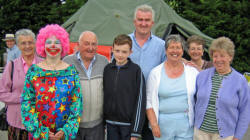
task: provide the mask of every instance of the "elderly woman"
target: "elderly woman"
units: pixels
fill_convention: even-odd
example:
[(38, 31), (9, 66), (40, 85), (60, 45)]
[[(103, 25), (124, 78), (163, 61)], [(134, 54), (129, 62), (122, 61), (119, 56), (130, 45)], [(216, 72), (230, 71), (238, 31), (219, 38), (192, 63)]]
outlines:
[[(23, 90), (24, 83), (25, 79), (25, 75), (27, 72), (30, 66), (33, 64), (39, 63), (42, 59), (38, 57), (35, 53), (35, 35), (31, 30), (27, 29), (21, 29), (16, 32), (16, 40), (18, 47), (21, 52), (21, 56), (13, 61), (8, 63), (6, 66), (1, 79), (0, 82), (0, 101), (4, 102), (8, 106), (7, 111), (7, 120), (9, 125), (8, 132), (8, 139), (11, 140), (27, 140), (28, 134), (26, 130), (24, 128), (22, 124), (21, 117), (21, 110), (20, 97)], [(13, 79), (11, 79), (11, 72), (13, 70)], [(12, 62), (14, 66), (13, 68), (12, 67)]]
[(150, 74), (147, 83), (147, 114), (153, 134), (156, 140), (193, 140), (193, 122), (194, 112), (193, 108), (194, 102), (195, 84), (198, 71), (193, 67), (183, 64), (182, 59), (184, 42), (179, 35), (170, 35), (165, 42), (166, 54), (168, 59), (164, 62), (158, 66), (153, 69)]
[(250, 92), (245, 77), (238, 72), (230, 66), (234, 56), (234, 44), (229, 38), (221, 37), (214, 40), (211, 45), (209, 49), (210, 56), (212, 59), (214, 67), (205, 70), (200, 73), (197, 78), (197, 91), (196, 95), (197, 99), (195, 106), (195, 121), (194, 140), (238, 140), (242, 138), (248, 127), (249, 117), (250, 113)]
[(187, 42), (188, 46), (188, 53), (191, 58), (191, 62), (195, 65), (192, 65), (197, 68), (200, 71), (206, 69), (210, 67), (212, 67), (212, 62), (208, 61), (207, 61), (203, 59), (202, 58), (204, 52), (204, 48), (205, 42), (203, 38), (199, 36), (195, 35), (192, 35), (192, 36), (188, 38)]
[(36, 44), (37, 48), (37, 53), (46, 59), (36, 65), (32, 65), (27, 73), (22, 96), (21, 110), (22, 116), (22, 121), (25, 127), (30, 133), (34, 139), (42, 139), (40, 140), (49, 139), (75, 139), (79, 125), (82, 108), (82, 99), (81, 90), (78, 73), (73, 65), (69, 65), (61, 60), (62, 57), (66, 55), (69, 49), (69, 43), (68, 32), (60, 26), (56, 24), (48, 25), (40, 30), (38, 35)]

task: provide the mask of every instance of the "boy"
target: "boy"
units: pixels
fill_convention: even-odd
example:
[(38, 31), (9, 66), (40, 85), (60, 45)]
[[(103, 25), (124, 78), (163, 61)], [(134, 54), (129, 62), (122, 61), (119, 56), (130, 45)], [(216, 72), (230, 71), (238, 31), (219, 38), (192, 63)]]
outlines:
[(104, 118), (107, 124), (107, 140), (135, 140), (140, 137), (142, 128), (144, 123), (146, 106), (146, 94), (145, 81), (141, 70), (139, 66), (131, 61), (128, 57), (132, 52), (132, 41), (129, 36), (123, 34), (118, 36), (114, 39), (112, 51), (114, 56), (113, 61), (104, 68), (103, 82), (104, 94)]

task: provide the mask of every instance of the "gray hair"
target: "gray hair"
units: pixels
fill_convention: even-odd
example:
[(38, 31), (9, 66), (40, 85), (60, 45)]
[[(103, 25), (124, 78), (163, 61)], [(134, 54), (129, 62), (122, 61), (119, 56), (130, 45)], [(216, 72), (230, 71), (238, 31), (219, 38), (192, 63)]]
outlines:
[(151, 12), (152, 14), (152, 19), (154, 22), (155, 12), (152, 7), (146, 4), (142, 4), (144, 5), (140, 5), (136, 7), (134, 14), (134, 19), (136, 19), (136, 15), (138, 11), (147, 12)]
[(87, 31), (83, 31), (80, 35), (78, 41), (79, 44), (81, 39), (85, 33), (90, 33), (94, 35), (95, 35), (97, 42), (98, 45), (98, 40), (97, 36), (94, 32), (86, 30)]
[(233, 42), (230, 38), (226, 37), (220, 37), (212, 41), (212, 43), (209, 49), (209, 55), (211, 59), (213, 55), (213, 54), (215, 51), (224, 50), (226, 51), (228, 55), (232, 57), (232, 61), (233, 60), (235, 52), (235, 46)]
[(173, 42), (177, 42), (181, 43), (182, 49), (184, 50), (186, 43), (185, 41), (180, 35), (176, 34), (171, 34), (173, 35), (169, 35), (165, 40), (165, 49), (167, 49), (170, 43)]
[(17, 45), (18, 43), (19, 37), (22, 36), (32, 36), (32, 37), (34, 40), (35, 42), (36, 38), (36, 37), (34, 33), (29, 29), (22, 29), (18, 30), (15, 34), (15, 38)]

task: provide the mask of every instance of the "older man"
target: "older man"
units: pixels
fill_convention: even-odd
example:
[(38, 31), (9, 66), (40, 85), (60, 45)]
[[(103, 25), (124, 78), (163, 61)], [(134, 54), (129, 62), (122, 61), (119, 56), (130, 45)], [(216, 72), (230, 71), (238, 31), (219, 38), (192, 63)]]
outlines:
[[(130, 56), (131, 60), (136, 63), (140, 66), (143, 72), (145, 79), (147, 80), (149, 74), (152, 69), (156, 66), (162, 63), (166, 58), (164, 45), (165, 45), (164, 41), (151, 33), (152, 26), (154, 25), (154, 15), (155, 17), (154, 11), (151, 6), (147, 5), (140, 5), (135, 9), (134, 16), (134, 21), (135, 31), (129, 35), (133, 41), (133, 45), (132, 49), (133, 53)], [(143, 131), (142, 132), (142, 136), (143, 140), (152, 140), (154, 139), (151, 131), (148, 127), (148, 121), (146, 120)]]
[(79, 73), (80, 78), (81, 82), (83, 98), (83, 114), (81, 119), (80, 126), (76, 140), (104, 140), (104, 136), (103, 113), (103, 83), (102, 85), (104, 67), (108, 64), (108, 60), (103, 56), (96, 53), (98, 42), (95, 33), (89, 31), (85, 31), (80, 34), (78, 45), (78, 51), (74, 54), (64, 57), (64, 61), (70, 64), (74, 64)]
[(17, 58), (21, 55), (21, 53), (17, 46), (15, 44), (15, 38), (14, 34), (6, 34), (4, 39), (2, 40), (6, 42), (7, 50), (7, 64), (10, 60), (11, 61)]

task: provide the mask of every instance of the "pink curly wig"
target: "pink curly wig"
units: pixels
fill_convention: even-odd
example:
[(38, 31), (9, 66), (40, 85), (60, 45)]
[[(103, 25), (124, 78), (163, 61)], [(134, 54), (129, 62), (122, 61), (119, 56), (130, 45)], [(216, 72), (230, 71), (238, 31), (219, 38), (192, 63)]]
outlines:
[(40, 29), (38, 36), (37, 34), (36, 46), (36, 50), (39, 56), (46, 57), (45, 48), (45, 43), (47, 39), (48, 38), (52, 36), (56, 36), (56, 38), (60, 40), (62, 46), (62, 50), (61, 57), (63, 57), (68, 54), (69, 48), (69, 35), (66, 30), (57, 24), (49, 24), (51, 25), (46, 25), (45, 27)]

